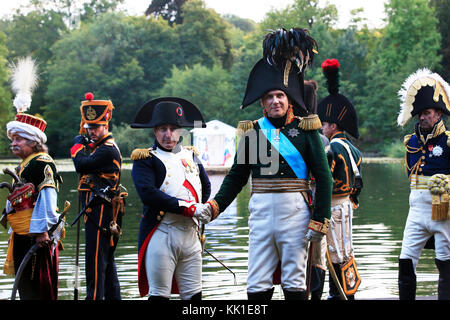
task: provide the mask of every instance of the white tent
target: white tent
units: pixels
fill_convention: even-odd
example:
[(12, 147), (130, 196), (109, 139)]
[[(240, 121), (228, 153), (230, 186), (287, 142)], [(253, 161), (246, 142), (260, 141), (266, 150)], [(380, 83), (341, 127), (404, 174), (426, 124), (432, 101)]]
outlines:
[(213, 120), (206, 123), (206, 128), (196, 128), (191, 130), (193, 137), (193, 145), (199, 152), (199, 157), (205, 166), (220, 166), (229, 167), (232, 165), (235, 153), (235, 142), (236, 128), (233, 127), (218, 120)]

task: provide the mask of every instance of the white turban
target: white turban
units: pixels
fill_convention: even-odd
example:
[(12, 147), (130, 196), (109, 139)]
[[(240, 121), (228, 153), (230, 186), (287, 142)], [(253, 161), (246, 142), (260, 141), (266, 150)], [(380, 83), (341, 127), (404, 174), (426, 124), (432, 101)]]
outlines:
[(25, 123), (17, 121), (12, 121), (7, 124), (7, 134), (8, 138), (12, 140), (12, 136), (16, 134), (20, 136), (29, 140), (37, 142), (41, 144), (45, 144), (47, 140), (46, 134), (38, 128), (32, 125)]

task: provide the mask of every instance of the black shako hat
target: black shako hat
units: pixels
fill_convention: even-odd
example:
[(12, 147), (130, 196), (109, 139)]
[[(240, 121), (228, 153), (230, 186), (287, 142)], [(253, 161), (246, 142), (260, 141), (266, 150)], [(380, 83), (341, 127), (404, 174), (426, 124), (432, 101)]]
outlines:
[(149, 101), (143, 105), (137, 114), (134, 121), (130, 126), (132, 128), (150, 128), (165, 124), (169, 124), (181, 127), (200, 127), (205, 128), (206, 124), (200, 110), (192, 103), (184, 99), (176, 97), (163, 97), (155, 99)]
[(263, 58), (257, 62), (251, 71), (248, 80), (245, 95), (240, 109), (242, 109), (260, 99), (268, 92), (274, 90), (282, 90), (287, 95), (294, 107), (294, 114), (300, 116), (304, 116), (310, 113), (310, 111), (304, 100), (304, 85), (303, 80), (306, 69), (312, 64), (314, 55), (317, 53), (317, 43), (309, 34), (308, 30), (299, 28), (293, 28), (289, 30), (282, 28), (272, 31), (264, 36), (263, 43)]
[(358, 128), (358, 120), (355, 108), (354, 107), (347, 97), (339, 93), (339, 69), (340, 65), (337, 59), (326, 59), (321, 66), (324, 74), (327, 80), (327, 88), (329, 92), (329, 95), (320, 101), (318, 105), (318, 115), (322, 123), (324, 122), (335, 123), (343, 130), (355, 138), (359, 138), (360, 134)]

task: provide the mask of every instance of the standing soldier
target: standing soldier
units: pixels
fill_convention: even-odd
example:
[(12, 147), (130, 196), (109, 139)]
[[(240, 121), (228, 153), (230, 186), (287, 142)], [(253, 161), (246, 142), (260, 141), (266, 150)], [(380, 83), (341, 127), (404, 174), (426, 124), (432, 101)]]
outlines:
[(24, 113), (31, 106), (31, 93), (37, 82), (36, 68), (32, 59), (28, 57), (20, 60), (12, 71), (12, 78), (13, 90), (16, 94), (14, 105), (18, 112), (14, 121), (7, 123), (7, 135), (11, 142), (11, 149), (14, 155), (23, 160), (16, 169), (14, 188), (11, 188), (6, 207), (7, 218), (12, 230), (9, 242), (7, 257), (4, 268), (4, 274), (16, 275), (20, 265), (29, 250), (37, 243), (39, 247), (25, 268), (20, 279), (16, 279), (21, 300), (56, 300), (58, 292), (58, 238), (51, 237), (51, 228), (59, 221), (59, 216), (56, 212), (57, 206), (57, 194), (58, 186), (62, 181), (57, 171), (53, 159), (48, 155), (45, 143), (47, 139), (45, 132), (46, 124), (44, 119)]
[[(327, 234), (327, 248), (333, 270), (329, 270), (330, 274), (329, 284), (330, 288), (329, 299), (341, 299), (339, 285), (343, 290), (347, 299), (354, 299), (354, 294), (359, 286), (360, 280), (354, 259), (352, 239), (352, 225), (353, 209), (358, 208), (358, 196), (362, 187), (362, 180), (360, 170), (360, 165), (362, 160), (360, 152), (347, 138), (344, 131), (355, 138), (359, 137), (357, 114), (351, 102), (343, 95), (339, 93), (339, 62), (335, 59), (327, 59), (322, 64), (323, 72), (327, 80), (329, 95), (319, 102), (318, 109), (318, 114), (322, 123), (322, 132), (330, 141), (329, 147), (332, 155), (332, 159), (330, 167), (334, 183), (331, 204), (331, 219), (330, 228)], [(338, 278), (340, 283), (336, 283)]]
[[(246, 184), (251, 174), (252, 180), (252, 194), (249, 204), (249, 249), (247, 291), (248, 298), (252, 300), (270, 300), (273, 294), (274, 277), (279, 275), (285, 298), (291, 300), (303, 300), (307, 298), (306, 272), (308, 241), (319, 242), (327, 232), (330, 207), (332, 180), (322, 142), (318, 130), (321, 126), (317, 115), (308, 114), (308, 108), (304, 100), (304, 88), (303, 77), (307, 66), (311, 64), (315, 51), (316, 43), (306, 30), (297, 28), (292, 30), (279, 29), (265, 36), (263, 44), (264, 57), (256, 63), (250, 74), (241, 109), (260, 100), (262, 107), (263, 117), (255, 121), (240, 121), (238, 128), (244, 134), (241, 139), (233, 165), (224, 179), (219, 191), (209, 202), (214, 219), (228, 207)], [(310, 211), (310, 173), (315, 177), (316, 187), (314, 209)]]
[(399, 94), (402, 102), (401, 109), (397, 121), (399, 126), (403, 126), (413, 117), (418, 115), (418, 121), (415, 125), (415, 133), (405, 136), (406, 156), (405, 160), (411, 189), (409, 200), (410, 207), (404, 231), (401, 253), (399, 259), (399, 273), (398, 278), (399, 294), (400, 300), (414, 300), (416, 296), (416, 267), (422, 251), (428, 240), (434, 237), (435, 251), (436, 255), (435, 262), (439, 271), (438, 294), (438, 300), (450, 300), (450, 224), (448, 206), (448, 201), (450, 165), (450, 132), (446, 130), (442, 115), (450, 115), (450, 86), (437, 74), (427, 69), (422, 69), (409, 76), (403, 84)]
[[(71, 151), (71, 155), (76, 171), (80, 176), (78, 188), (82, 213), (84, 214), (85, 228), (85, 265), (87, 290), (86, 299), (91, 300), (121, 300), (120, 286), (116, 268), (114, 254), (121, 232), (121, 224), (124, 211), (124, 198), (126, 194), (121, 191), (120, 181), (122, 157), (109, 129), (109, 125), (114, 107), (110, 100), (93, 100), (93, 93), (86, 93), (86, 100), (82, 102), (80, 109), (81, 113), (80, 135), (76, 136)], [(84, 136), (86, 129), (89, 137)]]
[(149, 295), (149, 300), (169, 300), (171, 293), (179, 293), (182, 300), (202, 300), (202, 248), (199, 236), (199, 222), (208, 223), (212, 217), (203, 210), (210, 205), (201, 204), (207, 201), (211, 190), (210, 182), (205, 170), (197, 157), (196, 149), (180, 145), (182, 128), (193, 127), (198, 124), (205, 128), (203, 117), (195, 105), (184, 99), (173, 97), (164, 97), (148, 101), (138, 113), (131, 128), (154, 128), (155, 144), (151, 148), (134, 150), (131, 157), (133, 161), (132, 176), (136, 189), (143, 204), (143, 213), (140, 224), (138, 250), (138, 283), (141, 296)]

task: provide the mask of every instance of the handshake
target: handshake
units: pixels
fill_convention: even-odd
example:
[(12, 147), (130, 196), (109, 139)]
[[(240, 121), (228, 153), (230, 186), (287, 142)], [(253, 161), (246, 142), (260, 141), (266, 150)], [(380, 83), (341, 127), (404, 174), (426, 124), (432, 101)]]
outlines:
[(205, 224), (210, 223), (213, 218), (213, 209), (212, 205), (208, 202), (207, 202), (203, 204), (201, 203), (195, 203), (188, 207), (184, 207), (183, 214), (184, 215), (190, 217), (195, 217), (201, 222)]

